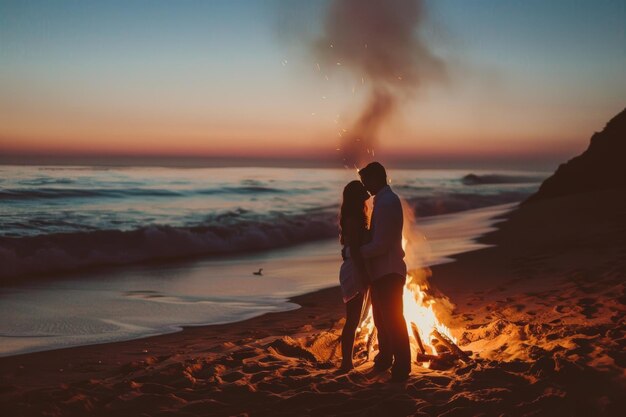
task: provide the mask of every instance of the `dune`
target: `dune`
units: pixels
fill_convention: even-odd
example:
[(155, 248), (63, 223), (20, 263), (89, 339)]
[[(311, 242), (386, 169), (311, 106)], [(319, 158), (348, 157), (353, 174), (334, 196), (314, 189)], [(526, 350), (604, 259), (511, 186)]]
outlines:
[[(582, 172), (601, 163), (602, 169), (592, 175), (598, 183), (581, 184), (579, 176), (562, 167), (532, 198), (504, 218), (496, 230), (481, 239), (492, 246), (456, 256), (455, 262), (432, 267), (431, 283), (457, 305), (448, 323), (462, 350), (473, 352), (470, 358), (434, 367), (414, 362), (410, 379), (404, 383), (388, 383), (389, 373), (372, 371), (372, 363), (360, 354), (355, 371), (338, 373), (339, 336), (343, 322), (343, 308), (339, 288), (330, 288), (291, 299), (302, 308), (288, 312), (272, 313), (238, 323), (188, 328), (178, 333), (123, 342), (66, 349), (0, 358), (0, 406), (4, 415), (17, 416), (129, 415), (178, 416), (386, 415), (391, 416), (420, 415), (466, 416), (471, 415), (619, 416), (626, 414), (626, 193), (620, 182), (608, 184), (600, 179), (600, 171), (610, 178), (618, 171), (611, 159), (583, 156), (566, 164), (575, 168), (580, 160)], [(607, 142), (614, 152), (620, 151), (626, 137), (619, 138), (625, 116), (623, 112), (592, 140), (588, 156)]]

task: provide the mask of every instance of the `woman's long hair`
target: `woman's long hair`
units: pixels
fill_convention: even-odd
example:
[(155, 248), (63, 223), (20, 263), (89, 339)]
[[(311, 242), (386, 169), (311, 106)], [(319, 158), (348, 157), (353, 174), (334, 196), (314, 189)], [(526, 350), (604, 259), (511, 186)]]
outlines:
[(367, 229), (369, 221), (366, 202), (369, 197), (369, 195), (363, 185), (360, 181), (355, 180), (346, 185), (343, 191), (343, 200), (341, 205), (339, 217), (340, 235), (340, 243), (344, 244), (343, 228), (347, 218), (355, 218), (362, 224), (364, 229)]

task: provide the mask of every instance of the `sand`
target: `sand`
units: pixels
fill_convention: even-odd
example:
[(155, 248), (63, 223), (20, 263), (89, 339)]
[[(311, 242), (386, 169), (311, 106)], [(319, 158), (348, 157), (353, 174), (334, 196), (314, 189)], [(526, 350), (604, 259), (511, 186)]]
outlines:
[(291, 299), (303, 307), (294, 311), (274, 313), (233, 324), (187, 328), (178, 333), (124, 342), (89, 346), (0, 358), (0, 409), (5, 416), (138, 415), (160, 416), (243, 415), (444, 415), (448, 416), (485, 415), (626, 415), (626, 389), (626, 200), (622, 189), (542, 201), (520, 208), (483, 240), (496, 246), (457, 256), (456, 262), (433, 267), (431, 282), (457, 305), (452, 317), (447, 320), (462, 349), (474, 352), (471, 359), (427, 368), (415, 362), (407, 383), (388, 383), (389, 372), (373, 373), (372, 363), (359, 358), (356, 369), (348, 374), (338, 373), (338, 337), (342, 324), (343, 308), (339, 288), (331, 288)]

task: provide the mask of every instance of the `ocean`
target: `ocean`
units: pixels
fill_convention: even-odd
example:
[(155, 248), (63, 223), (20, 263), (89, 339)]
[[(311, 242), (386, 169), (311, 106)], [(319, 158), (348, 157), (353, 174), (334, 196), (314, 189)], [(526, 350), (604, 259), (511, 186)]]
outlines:
[[(130, 339), (177, 331), (183, 326), (233, 322), (268, 312), (298, 308), (287, 301), (289, 297), (338, 284), (339, 253), (337, 216), (343, 185), (357, 177), (353, 169), (95, 167), (37, 166), (0, 166), (0, 356), (63, 347)], [(430, 265), (448, 261), (451, 255), (480, 247), (474, 240), (492, 228), (496, 218), (535, 191), (548, 173), (441, 170), (390, 170), (391, 185), (416, 213), (418, 226), (428, 241), (424, 262)], [(251, 273), (263, 267), (262, 277)]]

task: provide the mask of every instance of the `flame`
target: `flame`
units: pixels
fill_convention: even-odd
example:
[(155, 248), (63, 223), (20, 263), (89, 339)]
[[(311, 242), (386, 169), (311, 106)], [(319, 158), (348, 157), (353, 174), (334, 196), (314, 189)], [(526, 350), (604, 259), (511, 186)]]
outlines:
[(422, 342), (427, 351), (426, 352), (434, 355), (438, 354), (436, 345), (432, 343), (433, 338), (432, 335), (435, 330), (446, 336), (457, 344), (456, 338), (451, 334), (450, 329), (441, 322), (434, 310), (436, 300), (429, 292), (428, 286), (425, 282), (419, 283), (420, 280), (416, 279), (416, 274), (421, 271), (412, 271), (407, 274), (407, 278), (403, 293), (403, 310), (405, 319), (407, 323), (407, 330), (412, 341), (412, 346), (413, 350), (417, 349), (417, 341), (413, 335), (411, 324), (415, 324)]
[[(427, 279), (430, 275), (430, 269), (426, 267), (414, 267), (407, 273), (403, 294), (403, 311), (411, 344), (412, 358), (418, 350), (418, 342), (413, 333), (413, 324), (417, 329), (419, 336), (427, 354), (435, 355), (439, 353), (433, 338), (433, 332), (438, 331), (456, 344), (458, 342), (449, 329), (441, 320), (434, 308), (438, 301), (443, 302), (435, 296), (429, 288)], [(419, 243), (425, 241), (424, 237), (414, 232), (415, 221), (413, 217), (405, 216), (405, 226), (403, 232), (402, 246), (406, 253), (413, 253)], [(358, 329), (358, 334), (364, 336), (365, 344), (368, 348), (368, 358), (371, 354), (374, 346), (373, 340), (375, 336), (372, 309), (370, 305)], [(407, 207), (403, 210), (407, 214)], [(415, 262), (414, 258), (409, 260)], [(428, 361), (425, 366), (429, 366)]]

